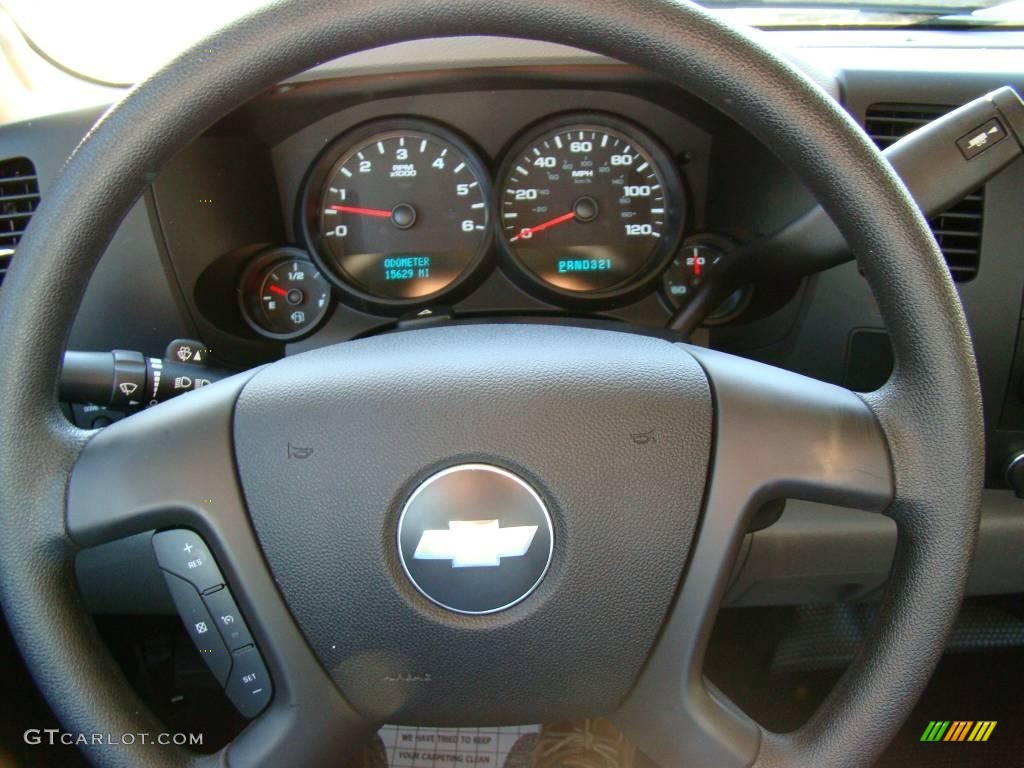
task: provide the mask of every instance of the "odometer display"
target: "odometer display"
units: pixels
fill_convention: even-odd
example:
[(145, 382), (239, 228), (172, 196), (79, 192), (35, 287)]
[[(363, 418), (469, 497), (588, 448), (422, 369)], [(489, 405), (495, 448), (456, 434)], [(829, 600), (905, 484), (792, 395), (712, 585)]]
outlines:
[(666, 153), (635, 129), (594, 120), (543, 127), (515, 151), (505, 165), (499, 188), (499, 218), (505, 246), (522, 268), (547, 288), (562, 294), (603, 297), (616, 294), (653, 274), (675, 249), (681, 229), (682, 187)]
[(434, 298), (457, 283), (482, 260), (489, 237), (488, 184), (481, 164), (466, 146), (442, 129), (417, 123), (410, 127), (377, 127), (345, 141), (345, 147), (330, 148), (313, 174), (305, 205), (307, 227), (321, 263), (339, 286), (365, 298), (386, 303), (413, 303)]

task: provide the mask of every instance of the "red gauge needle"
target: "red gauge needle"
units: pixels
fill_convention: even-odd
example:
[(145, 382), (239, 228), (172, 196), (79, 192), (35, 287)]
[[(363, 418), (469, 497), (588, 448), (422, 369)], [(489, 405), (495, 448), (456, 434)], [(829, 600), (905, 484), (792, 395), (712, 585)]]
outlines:
[(281, 296), (287, 296), (288, 292), (280, 287), (272, 284), (269, 288), (271, 292)]
[(529, 238), (534, 234), (570, 220), (576, 217), (574, 210), (532, 227), (528, 227), (521, 229), (519, 233), (509, 239), (513, 242), (521, 238)]
[(392, 212), (387, 210), (375, 209), (349, 206), (333, 205), (329, 208), (339, 212), (360, 215), (384, 218), (391, 218)]

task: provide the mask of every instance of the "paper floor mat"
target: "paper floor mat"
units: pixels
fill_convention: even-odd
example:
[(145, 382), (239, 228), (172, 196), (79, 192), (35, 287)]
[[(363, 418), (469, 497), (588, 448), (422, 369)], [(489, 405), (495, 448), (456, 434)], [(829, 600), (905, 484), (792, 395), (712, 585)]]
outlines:
[(434, 728), (387, 726), (381, 728), (379, 735), (387, 755), (387, 768), (432, 768), (444, 766), (472, 766), (476, 768), (527, 768), (541, 725), (527, 725), (521, 726), (482, 728)]

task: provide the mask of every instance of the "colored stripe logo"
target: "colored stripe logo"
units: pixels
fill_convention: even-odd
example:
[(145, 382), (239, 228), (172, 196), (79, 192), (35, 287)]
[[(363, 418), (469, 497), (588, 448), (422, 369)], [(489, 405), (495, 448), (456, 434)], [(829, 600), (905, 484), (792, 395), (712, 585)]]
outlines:
[(926, 742), (935, 742), (939, 741), (954, 742), (970, 741), (975, 742), (983, 742), (988, 740), (998, 721), (930, 721), (919, 741)]

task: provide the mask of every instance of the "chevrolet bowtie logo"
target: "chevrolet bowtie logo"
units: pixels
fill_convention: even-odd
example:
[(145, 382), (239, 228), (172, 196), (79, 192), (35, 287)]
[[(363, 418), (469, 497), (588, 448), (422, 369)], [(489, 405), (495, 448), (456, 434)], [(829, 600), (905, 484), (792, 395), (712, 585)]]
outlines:
[(452, 560), (452, 567), (499, 567), (501, 558), (524, 556), (528, 550), (537, 530), (537, 526), (520, 526), (501, 528), (498, 520), (480, 520), (476, 521), (449, 521), (447, 530), (424, 530), (414, 554), (414, 559), (427, 560)]

